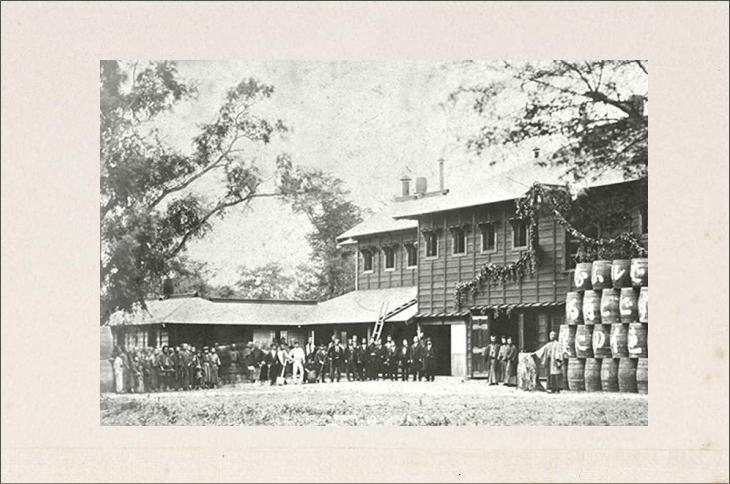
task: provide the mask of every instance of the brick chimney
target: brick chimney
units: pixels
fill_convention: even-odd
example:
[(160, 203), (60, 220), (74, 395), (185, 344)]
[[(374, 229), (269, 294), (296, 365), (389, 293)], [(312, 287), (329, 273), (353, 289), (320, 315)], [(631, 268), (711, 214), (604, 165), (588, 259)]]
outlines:
[(418, 195), (422, 195), (426, 193), (427, 191), (427, 179), (424, 177), (417, 177), (415, 180), (415, 194)]

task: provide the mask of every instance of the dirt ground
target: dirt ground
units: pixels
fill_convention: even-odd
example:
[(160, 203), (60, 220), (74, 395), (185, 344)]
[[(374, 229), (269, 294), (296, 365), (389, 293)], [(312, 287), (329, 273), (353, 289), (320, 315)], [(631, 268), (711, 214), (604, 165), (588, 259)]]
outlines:
[(648, 398), (644, 394), (565, 392), (555, 395), (542, 392), (526, 392), (512, 388), (489, 386), (483, 381), (444, 377), (433, 382), (348, 382), (302, 385), (262, 386), (255, 384), (240, 384), (213, 390), (128, 395), (102, 394), (100, 404), (102, 425), (426, 425), (648, 425)]

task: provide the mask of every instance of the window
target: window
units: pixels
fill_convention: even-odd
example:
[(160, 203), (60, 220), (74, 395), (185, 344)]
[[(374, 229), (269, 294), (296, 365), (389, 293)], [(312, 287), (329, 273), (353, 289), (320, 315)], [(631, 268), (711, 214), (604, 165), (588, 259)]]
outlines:
[(485, 223), (480, 226), (481, 230), (481, 252), (491, 252), (496, 251), (496, 228), (494, 223)]
[(579, 240), (571, 236), (567, 231), (565, 234), (565, 253), (566, 251), (565, 260), (565, 270), (571, 270), (575, 268), (576, 264), (576, 258), (580, 245)]
[(395, 270), (395, 251), (393, 247), (384, 247), (383, 250), (385, 257), (385, 270)]
[(405, 245), (407, 265), (407, 267), (411, 268), (417, 266), (418, 251), (416, 245), (412, 243)]
[(528, 242), (528, 231), (527, 220), (516, 219), (511, 221), (512, 227), (512, 246), (513, 250), (519, 249), (523, 249), (527, 248)]
[(456, 255), (461, 255), (466, 254), (466, 237), (465, 232), (463, 228), (452, 228), (453, 254)]
[(366, 272), (372, 272), (373, 270), (373, 255), (371, 251), (367, 249), (362, 251), (363, 259), (363, 271)]
[(434, 232), (429, 232), (425, 234), (426, 244), (426, 257), (438, 257), (438, 235)]
[(648, 209), (649, 208), (645, 207), (640, 210), (641, 232), (643, 234), (648, 234)]

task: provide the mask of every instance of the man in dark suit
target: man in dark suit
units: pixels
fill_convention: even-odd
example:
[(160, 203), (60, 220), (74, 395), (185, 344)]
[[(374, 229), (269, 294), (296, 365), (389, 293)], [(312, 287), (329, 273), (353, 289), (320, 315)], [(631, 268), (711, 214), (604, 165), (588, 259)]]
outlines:
[(397, 362), (397, 371), (400, 371), (402, 381), (407, 381), (409, 376), (410, 368), (411, 350), (407, 339), (403, 339), (402, 346), (398, 347), (396, 351), (395, 357)]
[(422, 376), (421, 357), (422, 352), (422, 348), (421, 343), (418, 336), (414, 336), (413, 340), (413, 344), (411, 346), (411, 356), (409, 365), (410, 369), (415, 381), (420, 381)]
[(425, 347), (422, 351), (421, 357), (422, 361), (423, 375), (427, 381), (434, 381), (436, 376), (434, 376), (436, 361), (436, 351), (434, 347), (430, 338), (427, 338)]
[(336, 381), (339, 382), (341, 378), (341, 374), (344, 370), (345, 351), (340, 342), (339, 338), (335, 337), (327, 353), (330, 364), (330, 382), (334, 381), (336, 374)]
[(358, 380), (356, 361), (357, 355), (356, 356), (357, 349), (356, 345), (352, 340), (348, 340), (347, 345), (345, 349), (345, 364), (347, 380), (349, 381)]
[(367, 367), (368, 363), (368, 352), (367, 343), (365, 338), (363, 338), (360, 346), (357, 347), (355, 352), (357, 373), (360, 381), (365, 381), (367, 377), (366, 372)]

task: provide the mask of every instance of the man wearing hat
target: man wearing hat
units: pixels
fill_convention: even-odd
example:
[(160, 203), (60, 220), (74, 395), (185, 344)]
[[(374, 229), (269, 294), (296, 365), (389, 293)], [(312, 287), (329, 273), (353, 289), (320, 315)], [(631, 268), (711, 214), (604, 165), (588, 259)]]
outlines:
[(427, 381), (434, 381), (436, 376), (434, 376), (436, 361), (436, 354), (435, 349), (433, 346), (431, 338), (426, 338), (426, 343), (421, 355), (423, 371), (423, 375)]
[(422, 377), (422, 352), (423, 348), (420, 340), (417, 335), (413, 337), (413, 343), (411, 346), (409, 366), (415, 382), (416, 381), (420, 381)]

